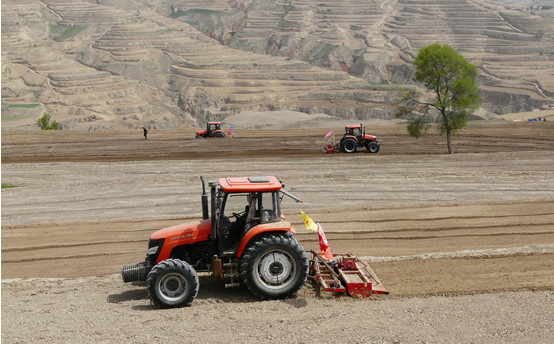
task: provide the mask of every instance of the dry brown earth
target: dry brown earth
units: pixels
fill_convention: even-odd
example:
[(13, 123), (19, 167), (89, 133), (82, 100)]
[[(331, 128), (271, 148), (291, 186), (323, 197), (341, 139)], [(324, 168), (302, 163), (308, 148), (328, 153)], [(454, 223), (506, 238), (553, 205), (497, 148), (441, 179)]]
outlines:
[[(371, 131), (381, 139), (383, 149), (377, 154), (327, 155), (319, 152), (326, 129), (237, 131), (234, 138), (225, 140), (194, 140), (191, 130), (152, 131), (148, 141), (141, 140), (141, 132), (2, 132), (2, 183), (19, 186), (2, 190), (2, 342), (11, 343), (137, 342), (192, 343), (268, 342), (301, 343), (315, 342), (396, 343), (429, 342), (550, 343), (554, 312), (554, 230), (554, 127), (550, 122), (538, 123), (505, 123), (472, 125), (454, 140), (456, 155), (446, 155), (444, 138), (433, 135), (417, 140), (406, 137), (404, 126), (373, 126)], [(161, 311), (150, 306), (144, 286), (121, 283), (118, 273), (121, 265), (143, 260), (148, 235), (154, 230), (200, 216), (200, 174), (210, 179), (230, 175), (257, 175), (274, 174), (284, 181), (288, 190), (303, 198), (302, 209), (323, 225), (334, 252), (349, 252), (366, 257), (392, 294), (360, 301), (342, 297), (318, 297), (306, 286), (297, 298), (281, 301), (258, 302), (242, 289), (226, 290), (220, 282), (203, 276), (199, 296), (190, 308)], [(315, 236), (303, 229), (298, 205), (287, 201), (283, 206), (304, 247), (316, 249)]]

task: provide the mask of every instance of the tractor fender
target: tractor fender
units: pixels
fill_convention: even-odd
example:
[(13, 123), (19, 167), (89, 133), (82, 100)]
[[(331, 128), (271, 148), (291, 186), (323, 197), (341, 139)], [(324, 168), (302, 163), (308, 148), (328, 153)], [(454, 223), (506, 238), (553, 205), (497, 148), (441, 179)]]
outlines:
[(356, 136), (350, 135), (346, 135), (342, 138), (344, 139), (341, 139), (341, 142), (346, 139), (348, 138), (352, 138), (353, 139), (358, 143), (359, 143), (358, 138)]
[(156, 263), (168, 259), (173, 249), (178, 246), (207, 241), (212, 232), (211, 227), (211, 220), (201, 220), (192, 222), (180, 224), (162, 229), (155, 232), (151, 235), (151, 239), (165, 239), (162, 248), (158, 257)]
[(296, 231), (292, 227), (290, 223), (286, 221), (279, 222), (262, 224), (255, 226), (248, 230), (243, 237), (236, 254), (237, 257), (241, 257), (244, 250), (250, 241), (257, 236), (263, 233), (274, 232), (291, 232), (292, 234), (296, 234)]

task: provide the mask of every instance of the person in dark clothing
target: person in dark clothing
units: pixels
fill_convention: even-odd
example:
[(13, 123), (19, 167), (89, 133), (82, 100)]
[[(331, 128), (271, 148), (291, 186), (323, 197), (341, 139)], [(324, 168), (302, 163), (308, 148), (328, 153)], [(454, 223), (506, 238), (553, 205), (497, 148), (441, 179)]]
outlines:
[(142, 127), (145, 139), (146, 141), (147, 139), (147, 137), (148, 131), (144, 126)]

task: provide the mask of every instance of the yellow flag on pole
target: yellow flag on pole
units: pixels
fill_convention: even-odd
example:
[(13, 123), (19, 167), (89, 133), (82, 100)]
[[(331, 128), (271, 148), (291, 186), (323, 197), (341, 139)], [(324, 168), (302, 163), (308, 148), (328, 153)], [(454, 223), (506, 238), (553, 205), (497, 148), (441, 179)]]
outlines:
[(305, 226), (308, 230), (314, 231), (317, 232), (318, 230), (318, 225), (308, 216), (301, 210), (300, 211), (302, 215)]

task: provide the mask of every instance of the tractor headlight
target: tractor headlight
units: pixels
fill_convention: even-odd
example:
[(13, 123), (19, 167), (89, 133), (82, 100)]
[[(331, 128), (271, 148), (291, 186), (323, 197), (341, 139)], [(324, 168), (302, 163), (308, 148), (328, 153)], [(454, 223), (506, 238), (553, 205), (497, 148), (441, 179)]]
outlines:
[(147, 252), (147, 254), (148, 256), (156, 254), (158, 249), (158, 246), (154, 246), (154, 247), (149, 248)]
[(147, 262), (149, 266), (154, 266), (156, 262), (164, 243), (164, 239), (160, 239), (150, 239), (148, 244), (148, 248), (146, 256), (146, 262)]

